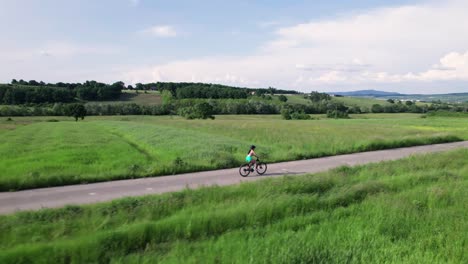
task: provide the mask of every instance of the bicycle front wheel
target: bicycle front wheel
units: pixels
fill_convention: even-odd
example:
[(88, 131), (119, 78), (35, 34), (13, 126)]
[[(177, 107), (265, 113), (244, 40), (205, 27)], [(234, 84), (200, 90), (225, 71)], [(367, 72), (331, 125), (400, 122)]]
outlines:
[(249, 164), (245, 164), (243, 165), (239, 168), (239, 172), (242, 177), (247, 177), (250, 173), (250, 166)]
[(257, 163), (256, 167), (256, 171), (259, 175), (263, 175), (267, 170), (267, 164), (262, 162), (258, 163)]

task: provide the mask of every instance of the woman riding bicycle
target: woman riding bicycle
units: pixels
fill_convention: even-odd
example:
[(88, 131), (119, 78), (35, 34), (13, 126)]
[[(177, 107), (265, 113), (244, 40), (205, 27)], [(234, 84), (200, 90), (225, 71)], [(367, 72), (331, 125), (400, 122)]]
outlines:
[[(267, 169), (267, 164), (264, 162), (260, 162), (256, 153), (255, 152), (255, 148), (256, 148), (253, 144), (250, 148), (246, 157), (246, 160), (248, 163), (241, 165), (239, 169), (239, 172), (242, 177), (247, 177), (250, 173), (255, 171), (260, 175), (266, 174), (265, 173)], [(251, 158), (256, 156), (256, 159)]]
[(254, 157), (258, 158), (258, 157), (254, 150), (255, 150), (256, 146), (254, 145), (253, 144), (250, 148), (249, 152), (248, 150), (248, 155), (246, 156), (246, 160), (249, 164), (251, 166), (255, 164), (256, 162), (256, 160), (251, 158)]

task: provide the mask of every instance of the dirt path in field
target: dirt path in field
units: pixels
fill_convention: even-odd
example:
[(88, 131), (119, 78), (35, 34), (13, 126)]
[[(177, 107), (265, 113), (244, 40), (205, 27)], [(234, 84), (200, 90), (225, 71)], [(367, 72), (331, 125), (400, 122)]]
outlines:
[(286, 175), (296, 175), (326, 171), (330, 169), (345, 165), (350, 166), (403, 158), (415, 154), (445, 151), (460, 148), (468, 148), (468, 141), (461, 142), (404, 148), (360, 153), (305, 160), (269, 164), (266, 175), (260, 176), (253, 172), (247, 179), (240, 176), (237, 168), (204, 172), (190, 173), (171, 176), (166, 176), (88, 184), (36, 189), (14, 192), (0, 192), (0, 214), (12, 213), (16, 211), (31, 210), (46, 208), (59, 207), (70, 204), (86, 204), (112, 200), (117, 198), (162, 193), (176, 191), (186, 188), (196, 188), (201, 186), (220, 185), (228, 185)]

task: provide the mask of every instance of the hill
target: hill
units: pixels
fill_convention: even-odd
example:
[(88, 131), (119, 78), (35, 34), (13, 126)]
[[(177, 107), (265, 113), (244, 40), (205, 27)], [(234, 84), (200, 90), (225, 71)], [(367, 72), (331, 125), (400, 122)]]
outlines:
[(373, 90), (357, 90), (359, 91), (343, 92), (334, 92), (329, 94), (345, 96), (352, 97), (368, 97), (375, 98), (383, 100), (389, 99), (393, 99), (405, 101), (409, 100), (413, 101), (430, 102), (437, 101), (455, 103), (464, 103), (468, 102), (468, 93), (458, 93), (436, 94), (403, 94), (394, 92), (390, 92)]
[(346, 96), (363, 97), (372, 97), (391, 96), (398, 96), (402, 95), (400, 93), (390, 92), (381, 91), (375, 90), (357, 90), (359, 91), (344, 92), (340, 92), (328, 93), (330, 94)]

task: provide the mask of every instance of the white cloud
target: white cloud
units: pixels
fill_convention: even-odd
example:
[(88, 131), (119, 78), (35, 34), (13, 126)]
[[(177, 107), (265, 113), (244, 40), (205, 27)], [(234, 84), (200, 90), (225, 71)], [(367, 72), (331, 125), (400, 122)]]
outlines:
[[(468, 17), (465, 12), (468, 8), (468, 1), (451, 1), (442, 3), (432, 3), (417, 5), (374, 9), (338, 17), (334, 19), (314, 21), (276, 30), (276, 38), (266, 43), (253, 55), (241, 57), (218, 57), (178, 61), (135, 70), (125, 73), (126, 80), (153, 81), (197, 81), (218, 82), (227, 84), (251, 86), (275, 86), (308, 91), (319, 88), (324, 84), (331, 86), (334, 84), (371, 85), (414, 82), (428, 83), (433, 81), (456, 80), (467, 80), (467, 54), (456, 53), (468, 50)], [(165, 35), (176, 35), (168, 28), (155, 27), (150, 32)]]
[(463, 54), (455, 52), (451, 52), (440, 59), (440, 63), (433, 65), (431, 69), (417, 74), (409, 73), (401, 78), (409, 80), (426, 81), (451, 80), (455, 80), (468, 81), (468, 51)]
[(149, 28), (142, 30), (141, 33), (158, 37), (165, 38), (173, 37), (177, 36), (177, 32), (176, 31), (172, 26), (166, 25), (156, 25), (158, 26), (153, 26)]
[(430, 69), (416, 73), (410, 72), (402, 74), (391, 74), (387, 72), (373, 72), (365, 70), (350, 74), (346, 71), (332, 70), (322, 74), (319, 78), (313, 78), (309, 80), (313, 83), (353, 83), (353, 84), (369, 82), (382, 83), (424, 82), (445, 81), (468, 81), (468, 51), (463, 54), (455, 52), (452, 52), (442, 57), (439, 64), (434, 64)]
[[(7, 80), (30, 75), (34, 78), (57, 80), (92, 79), (123, 80), (129, 83), (159, 81), (184, 81), (211, 82), (242, 86), (261, 87), (273, 86), (307, 92), (313, 90), (331, 91), (364, 88), (390, 87), (394, 90), (406, 88), (412, 92), (436, 91), (440, 87), (457, 87), (466, 91), (468, 79), (468, 17), (465, 13), (468, 8), (468, 1), (439, 1), (427, 0), (431, 2), (414, 5), (366, 10), (342, 15), (332, 18), (309, 21), (290, 26), (283, 26), (291, 23), (264, 22), (255, 26), (263, 28), (262, 33), (272, 30), (272, 38), (261, 45), (249, 55), (239, 56), (215, 56), (200, 58), (195, 57), (140, 67), (118, 66), (111, 71), (108, 67), (118, 60), (102, 60), (102, 55), (119, 53), (120, 48), (63, 41), (52, 41), (33, 47), (23, 46), (7, 41), (0, 42), (0, 59), (6, 65), (0, 72), (0, 78)], [(141, 35), (169, 38), (183, 35), (177, 27), (162, 24), (136, 32)], [(133, 5), (141, 5), (141, 1), (128, 0)], [(206, 45), (217, 45), (211, 42)], [(411, 91), (415, 87), (420, 90)]]
[[(319, 82), (329, 83), (333, 83), (346, 81), (347, 79), (346, 77), (340, 74), (340, 72), (336, 71), (331, 71), (329, 72), (324, 74), (315, 80)], [(310, 81), (314, 81), (313, 79)]]

